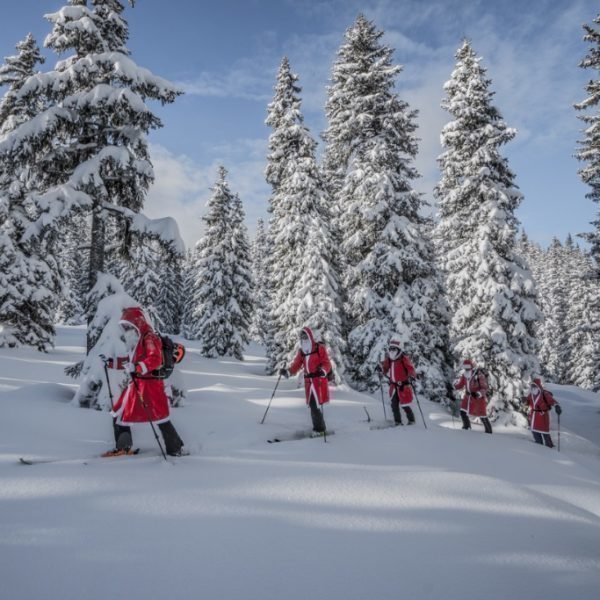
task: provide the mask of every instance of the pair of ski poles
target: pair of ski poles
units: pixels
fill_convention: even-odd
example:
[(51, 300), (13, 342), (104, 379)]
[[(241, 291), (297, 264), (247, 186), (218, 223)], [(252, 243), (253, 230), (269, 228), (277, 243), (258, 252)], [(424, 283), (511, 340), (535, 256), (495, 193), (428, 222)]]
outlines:
[[(136, 393), (150, 425), (155, 438), (160, 450), (161, 454), (165, 461), (168, 460), (153, 423), (152, 421), (152, 417), (146, 404), (139, 388), (132, 373), (129, 373), (130, 379), (135, 389)], [(114, 408), (113, 397), (109, 379), (107, 363), (104, 361), (104, 369), (111, 406), (112, 411), (114, 412)]]
[[(384, 375), (380, 372), (379, 374), (382, 403), (384, 415), (384, 418), (387, 422), (387, 417), (384, 398), (383, 383), (384, 376), (389, 384), (398, 386), (397, 384), (391, 381), (388, 377)], [(412, 383), (409, 383), (410, 387), (411, 388), (418, 406), (423, 422), (425, 429), (427, 429), (426, 421), (420, 404), (418, 396), (414, 387)]]

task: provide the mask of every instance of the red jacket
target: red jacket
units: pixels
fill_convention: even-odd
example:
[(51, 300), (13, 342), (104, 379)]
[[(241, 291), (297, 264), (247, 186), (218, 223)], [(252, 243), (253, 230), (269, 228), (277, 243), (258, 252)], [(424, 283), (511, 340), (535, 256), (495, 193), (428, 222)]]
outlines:
[(408, 356), (401, 352), (399, 358), (393, 360), (387, 355), (382, 364), (382, 370), (385, 375), (389, 372), (388, 376), (390, 381), (389, 390), (389, 395), (392, 399), (396, 391), (401, 405), (407, 405), (412, 403), (413, 399), (413, 393), (412, 388), (408, 383), (409, 378), (416, 378), (416, 372), (414, 367)]
[[(465, 392), (461, 404), (461, 409), (471, 416), (476, 417), (487, 417), (487, 395), (488, 386), (486, 378), (482, 372), (475, 369), (474, 373), (469, 380), (463, 374), (460, 378), (454, 385), (454, 389), (460, 390), (464, 388)], [(478, 392), (481, 395), (478, 397), (472, 395)]]
[(529, 418), (531, 431), (546, 433), (550, 433), (550, 419), (549, 414), (551, 407), (557, 404), (551, 393), (541, 388), (539, 394), (534, 397), (531, 393), (527, 396), (527, 400), (529, 407)]
[(116, 366), (112, 360), (107, 361), (109, 368), (123, 369), (125, 363), (130, 362), (136, 366), (135, 385), (131, 381), (112, 408), (117, 415), (117, 422), (124, 425), (141, 422), (152, 421), (159, 423), (168, 421), (170, 416), (169, 402), (165, 392), (163, 380), (152, 377), (150, 373), (162, 365), (162, 343), (160, 337), (152, 330), (140, 308), (128, 308), (123, 311), (122, 321), (132, 324), (137, 330), (139, 334), (138, 342), (129, 357), (118, 357)]
[(321, 405), (329, 401), (329, 388), (327, 376), (331, 370), (331, 363), (326, 348), (321, 344), (316, 343), (311, 329), (307, 327), (303, 329), (307, 334), (311, 342), (311, 352), (305, 355), (300, 349), (288, 369), (292, 375), (296, 374), (301, 368), (304, 370), (304, 378), (306, 402), (308, 404), (310, 400), (311, 394), (315, 396), (317, 403)]

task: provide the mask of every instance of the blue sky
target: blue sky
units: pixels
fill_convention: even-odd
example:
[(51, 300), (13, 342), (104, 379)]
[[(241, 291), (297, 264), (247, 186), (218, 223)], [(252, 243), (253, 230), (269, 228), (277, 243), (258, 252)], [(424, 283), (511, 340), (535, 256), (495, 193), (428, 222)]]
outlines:
[[(404, 66), (396, 90), (419, 114), (420, 153), (416, 164), (422, 176), (416, 187), (429, 198), (439, 175), (435, 158), (440, 154), (439, 133), (450, 116), (439, 108), (444, 84), (454, 67), (454, 54), (463, 37), (470, 38), (491, 79), (496, 102), (507, 123), (520, 132), (504, 150), (525, 198), (517, 215), (532, 238), (546, 245), (553, 237), (590, 230), (596, 207), (584, 197), (587, 189), (577, 177), (578, 163), (573, 157), (582, 126), (572, 105), (585, 97), (584, 83), (594, 75), (577, 67), (589, 46), (583, 42), (582, 23), (590, 23), (599, 10), (593, 0), (431, 0), (221, 0), (214, 2), (195, 0), (137, 0), (135, 8), (126, 10), (131, 35), (129, 46), (137, 63), (179, 84), (187, 93), (172, 106), (155, 108), (166, 126), (150, 136), (157, 179), (149, 195), (146, 212), (151, 216), (175, 215), (188, 245), (201, 235), (201, 217), (220, 163), (229, 170), (231, 186), (243, 199), (251, 232), (258, 217), (265, 216), (269, 189), (263, 175), (269, 130), (264, 124), (278, 66), (285, 54), (300, 79), (306, 124), (316, 139), (326, 126), (323, 109), (331, 68), (345, 31), (361, 11), (385, 32), (384, 41), (395, 49), (396, 62)], [(62, 0), (28, 0), (8, 3), (0, 22), (0, 56), (13, 55), (15, 44), (31, 31), (41, 45), (50, 28), (42, 16), (63, 6)], [(48, 53), (47, 69), (52, 67), (58, 58)]]

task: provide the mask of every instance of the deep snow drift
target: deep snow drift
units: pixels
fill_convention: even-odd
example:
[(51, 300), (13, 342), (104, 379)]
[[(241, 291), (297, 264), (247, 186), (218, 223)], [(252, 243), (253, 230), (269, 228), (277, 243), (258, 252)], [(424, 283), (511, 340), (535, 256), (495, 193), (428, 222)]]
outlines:
[[(186, 406), (173, 410), (173, 420), (193, 455), (167, 464), (161, 459), (148, 424), (134, 427), (134, 442), (144, 451), (137, 457), (110, 459), (92, 458), (112, 445), (109, 414), (76, 408), (70, 402), (76, 388), (62, 371), (84, 353), (84, 329), (60, 328), (56, 350), (46, 356), (31, 350), (0, 350), (0, 587), (6, 600), (81, 600), (178, 598), (303, 600), (307, 598), (372, 599), (597, 599), (600, 582), (600, 397), (571, 387), (552, 387), (563, 408), (560, 453), (531, 443), (529, 432), (503, 428), (485, 436), (481, 427), (464, 433), (438, 405), (421, 401), (429, 429), (425, 430), (417, 410), (417, 426), (371, 431), (363, 406), (375, 420), (382, 420), (381, 398), (362, 395), (343, 387), (334, 389), (324, 415), (335, 436), (267, 445), (267, 438), (309, 427), (309, 414), (295, 380), (283, 381), (263, 425), (259, 425), (276, 380), (263, 375), (264, 361), (258, 347), (250, 348), (246, 361), (201, 359), (191, 343), (182, 369), (189, 391)], [(20, 456), (59, 461), (29, 466), (17, 464)]]

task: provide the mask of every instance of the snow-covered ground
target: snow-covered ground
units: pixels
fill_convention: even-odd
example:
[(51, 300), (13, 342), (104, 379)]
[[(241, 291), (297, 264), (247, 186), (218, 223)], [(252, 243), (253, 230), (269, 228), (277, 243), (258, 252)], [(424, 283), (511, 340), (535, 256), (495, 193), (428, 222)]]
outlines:
[[(382, 419), (381, 400), (338, 387), (325, 415), (334, 437), (268, 444), (267, 438), (309, 427), (309, 414), (295, 380), (283, 381), (263, 425), (259, 424), (276, 380), (263, 375), (264, 362), (259, 348), (251, 348), (246, 361), (201, 359), (191, 343), (183, 369), (189, 391), (186, 406), (174, 410), (173, 421), (193, 454), (169, 464), (161, 459), (148, 424), (134, 428), (135, 443), (145, 452), (137, 457), (103, 459), (91, 458), (113, 445), (108, 413), (79, 409), (70, 403), (75, 387), (62, 370), (84, 354), (84, 330), (79, 328), (60, 328), (55, 352), (45, 355), (29, 350), (0, 350), (0, 597), (9, 600), (131, 600), (208, 598), (213, 600), (398, 599), (598, 599), (600, 592), (600, 396), (571, 387), (552, 387), (563, 408), (560, 453), (531, 443), (529, 432), (505, 428), (487, 436), (479, 426), (465, 433), (436, 404), (421, 402), (429, 428), (418, 417), (417, 426), (371, 431), (363, 406), (376, 419)], [(20, 456), (62, 460), (28, 467), (17, 463)]]

